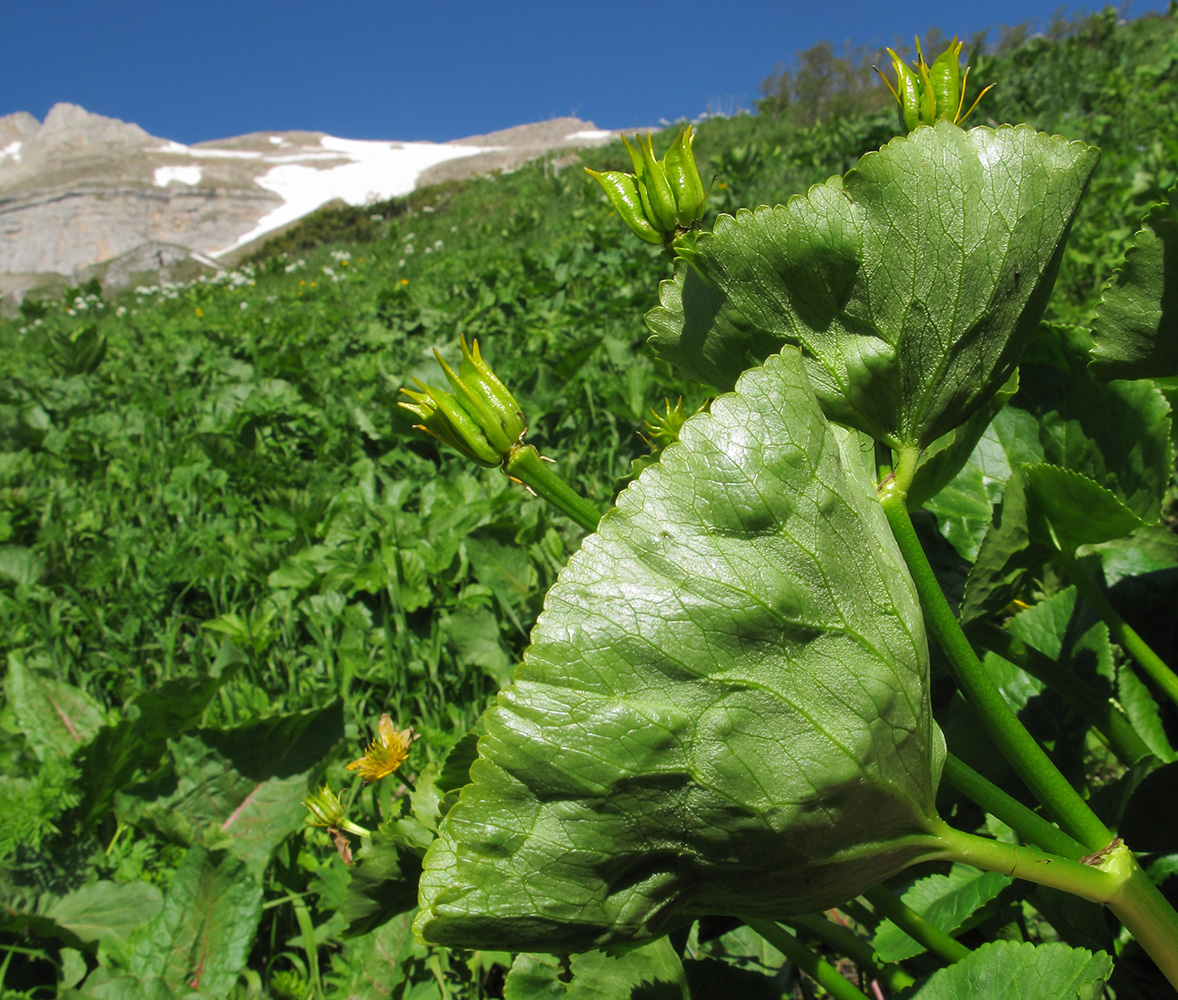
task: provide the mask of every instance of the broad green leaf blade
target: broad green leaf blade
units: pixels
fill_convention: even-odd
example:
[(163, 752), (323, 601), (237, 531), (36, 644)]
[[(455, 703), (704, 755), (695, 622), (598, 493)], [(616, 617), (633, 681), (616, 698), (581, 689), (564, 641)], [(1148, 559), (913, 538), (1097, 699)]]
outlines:
[(1038, 420), (1038, 436), (1045, 462), (1080, 473), (1119, 498), (1132, 511), (1146, 522), (1156, 522), (1171, 475), (1173, 458), (1170, 405), (1157, 386), (1149, 382), (1098, 383), (1089, 368), (1091, 340), (1084, 330), (1044, 324), (1028, 349), (1021, 369), (1022, 385), (1012, 405), (1027, 411)]
[(1178, 375), (1178, 189), (1170, 189), (1168, 203), (1154, 207), (1126, 254), (1124, 263), (1105, 290), (1092, 327), (1096, 343), (1091, 370), (1101, 379), (1161, 378)]
[(960, 619), (963, 626), (974, 620), (1002, 609), (1021, 594), (1030, 573), (1040, 566), (1049, 553), (1032, 541), (1026, 479), (1020, 468), (1007, 480), (1001, 502), (993, 509), (993, 519), (979, 546), (974, 564), (966, 581), (965, 591), (960, 607)]
[(397, 989), (406, 979), (409, 961), (426, 953), (426, 949), (415, 942), (411, 930), (411, 919), (407, 913), (387, 921), (375, 930), (358, 937), (345, 938), (340, 947), (332, 956), (332, 979), (338, 991), (329, 995), (346, 997), (350, 1000), (386, 1000), (391, 996), (406, 995)]
[(1111, 960), (1103, 951), (1095, 953), (1061, 944), (1036, 945), (1004, 941), (982, 945), (966, 958), (933, 974), (928, 980), (898, 995), (898, 1000), (976, 1000), (983, 997), (987, 1000), (1040, 1000), (1060, 998), (1072, 1000), (1099, 1000), (1104, 994), (1104, 984), (1113, 970)]
[(1029, 413), (1012, 405), (999, 411), (979, 440), (968, 460), (953, 479), (924, 506), (937, 516), (942, 533), (964, 559), (974, 561), (992, 518), (994, 505), (1002, 499), (1006, 484), (1015, 470), (1024, 464), (1032, 464), (1044, 461), (1042, 448), (1038, 441), (1038, 423)]
[(67, 757), (92, 740), (104, 723), (102, 711), (90, 696), (80, 689), (27, 666), (22, 652), (9, 652), (5, 686), (7, 697), (30, 747), (41, 761), (50, 755)]
[(917, 836), (932, 818), (943, 744), (929, 712), (926, 644), (914, 589), (858, 456), (848, 457), (812, 394), (799, 353), (789, 349), (742, 377), (738, 389), (686, 423), (679, 443), (626, 490), (552, 588), (515, 682), (488, 713), (471, 779), (426, 856), (417, 929), (427, 941), (467, 947), (574, 952), (659, 933), (679, 915), (810, 912), (849, 899), (921, 854)]
[(661, 291), (662, 306), (648, 316), (655, 350), (693, 375), (724, 389), (732, 385), (749, 359), (787, 342), (802, 347), (812, 384), (828, 415), (886, 442), (924, 446), (963, 422), (1009, 378), (1046, 305), (1070, 224), (1099, 157), (1098, 150), (1023, 126), (970, 130), (942, 122), (896, 139), (862, 159), (843, 179), (834, 178), (781, 206), (719, 217), (713, 233), (700, 238), (691, 264), (703, 277), (683, 269)]
[(663, 937), (640, 947), (614, 955), (599, 950), (575, 955), (570, 959), (573, 976), (566, 995), (567, 1000), (691, 1000), (683, 965), (667, 937)]
[(95, 942), (107, 936), (125, 940), (135, 928), (155, 917), (162, 905), (161, 893), (155, 886), (144, 882), (121, 884), (109, 881), (98, 881), (81, 887), (54, 901), (45, 914), (84, 942)]
[[(996, 872), (984, 872), (962, 865), (955, 865), (948, 875), (934, 874), (918, 880), (903, 896), (903, 902), (949, 935), (958, 930), (975, 912), (995, 898), (1013, 880)], [(873, 944), (875, 951), (881, 962), (888, 963), (902, 961), (921, 953), (926, 949), (889, 920), (885, 920), (877, 928)]]
[(522, 953), (516, 958), (504, 985), (504, 1000), (690, 1000), (691, 996), (684, 967), (669, 940), (664, 937), (640, 947), (616, 955), (600, 951), (593, 951), (573, 956), (569, 965), (572, 974), (570, 982), (563, 981), (564, 963), (554, 956)]
[(999, 611), (1020, 595), (1032, 571), (1056, 551), (1072, 556), (1078, 547), (1124, 537), (1143, 525), (1143, 521), (1112, 493), (1079, 473), (1042, 463), (1023, 467), (1008, 481), (1001, 505), (995, 509), (993, 522), (984, 537), (967, 582), (961, 609), (962, 623)]
[(568, 985), (561, 977), (566, 974), (565, 961), (553, 955), (521, 953), (516, 957), (504, 982), (503, 993), (504, 1000), (567, 1000)]
[(191, 847), (177, 870), (160, 912), (131, 956), (130, 972), (141, 979), (161, 978), (174, 988), (188, 987), (215, 996), (228, 996), (240, 970), (244, 967), (262, 912), (262, 889), (243, 862), (224, 852), (212, 854), (199, 846)]
[(153, 771), (166, 749), (168, 739), (176, 736), (198, 719), (211, 699), (232, 673), (226, 670), (218, 677), (179, 678), (167, 681), (151, 691), (141, 691), (126, 708), (125, 717), (115, 725), (102, 728), (78, 756), (84, 797), (80, 812), (84, 828), (104, 820), (117, 793), (134, 781), (141, 771)]
[(957, 477), (970, 460), (984, 435), (1018, 389), (1018, 373), (1017, 368), (1009, 380), (965, 422), (932, 443), (924, 450), (913, 482), (908, 491), (908, 505), (911, 510), (924, 505), (927, 500), (937, 495)]
[(260, 719), (234, 729), (205, 729), (183, 734), (171, 743), (173, 781), (154, 781), (123, 797), (124, 811), (142, 821), (150, 821), (176, 839), (188, 842), (198, 840), (200, 830), (214, 825), (232, 837), (232, 853), (248, 863), (255, 875), (260, 875), (277, 845), (303, 825), (306, 815), (302, 802), (329, 751), (343, 736), (342, 704), (338, 702), (319, 710)]
[(1023, 470), (1032, 512), (1031, 530), (1032, 540), (1070, 555), (1082, 544), (1096, 544), (1123, 537), (1146, 524), (1112, 493), (1081, 474), (1049, 464), (1026, 466)]
[(417, 896), (417, 885), (421, 871), (420, 849), (416, 852), (382, 828), (374, 833), (370, 843), (358, 852), (355, 863), (349, 869), (350, 877), (347, 892), (339, 909), (347, 924), (350, 935), (363, 934), (383, 924), (391, 918), (414, 908)]

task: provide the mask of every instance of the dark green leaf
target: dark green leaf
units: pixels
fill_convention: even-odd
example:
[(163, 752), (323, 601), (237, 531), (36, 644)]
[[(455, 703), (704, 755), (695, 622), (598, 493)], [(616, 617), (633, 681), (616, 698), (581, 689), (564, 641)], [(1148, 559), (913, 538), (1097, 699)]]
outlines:
[(162, 904), (160, 892), (155, 886), (145, 882), (121, 884), (108, 881), (99, 881), (81, 887), (54, 901), (45, 915), (73, 933), (82, 942), (95, 942), (104, 937), (126, 939), (135, 928), (155, 917)]
[(347, 922), (349, 935), (362, 935), (380, 926), (393, 917), (412, 909), (417, 904), (417, 887), (421, 872), (421, 854), (382, 828), (374, 832), (371, 841), (357, 855), (355, 863), (349, 868), (350, 878), (346, 895), (339, 911)]
[(223, 851), (212, 854), (197, 846), (191, 847), (177, 871), (163, 903), (163, 910), (155, 917), (130, 960), (130, 973), (142, 979), (161, 978), (174, 988), (188, 987), (216, 996), (227, 996), (247, 959), (262, 912), (262, 889), (243, 862)]
[(942, 532), (962, 557), (969, 560), (976, 558), (982, 540), (991, 522), (994, 505), (1001, 500), (1007, 481), (1020, 465), (1042, 462), (1044, 455), (1037, 436), (1038, 430), (1036, 419), (1023, 410), (1010, 406), (1000, 410), (980, 438), (966, 463), (952, 480), (924, 506), (938, 517)]
[(124, 808), (140, 821), (149, 821), (185, 842), (195, 841), (204, 828), (215, 827), (232, 837), (232, 853), (247, 862), (256, 875), (261, 873), (275, 847), (303, 824), (306, 814), (302, 801), (327, 754), (343, 735), (342, 705), (338, 702), (321, 709), (292, 715), (264, 718), (235, 729), (206, 729), (179, 736), (171, 745), (173, 763), (170, 784), (151, 783), (125, 797)]
[[(903, 902), (943, 931), (952, 935), (976, 911), (995, 898), (1013, 880), (995, 872), (984, 872), (961, 865), (955, 865), (949, 875), (934, 874), (919, 880), (903, 894)], [(925, 948), (910, 937), (890, 920), (885, 920), (877, 928), (873, 944), (876, 954), (883, 963), (902, 961), (921, 953)]]
[(1093, 326), (1096, 343), (1092, 363), (1093, 372), (1102, 379), (1130, 379), (1178, 376), (1178, 190), (1171, 188), (1168, 203), (1157, 206), (1149, 215), (1126, 255), (1124, 264), (1105, 289)]
[(997, 942), (978, 947), (970, 956), (932, 975), (928, 980), (898, 995), (898, 1000), (1024, 1000), (1100, 1000), (1105, 982), (1111, 972), (1112, 963), (1106, 954), (1071, 948), (1062, 944), (1033, 945), (1029, 943)]
[(1170, 439), (1170, 406), (1158, 387), (1149, 382), (1098, 383), (1088, 367), (1090, 340), (1084, 330), (1044, 324), (1028, 349), (1021, 368), (1021, 388), (1011, 405), (1026, 410), (1038, 419), (1037, 433), (1046, 464), (1060, 466), (1090, 479), (1114, 495), (1145, 522), (1156, 522), (1171, 472), (1174, 451)]
[(90, 696), (72, 685), (26, 666), (24, 653), (10, 651), (5, 689), (21, 729), (34, 753), (42, 760), (51, 755), (67, 757), (92, 740), (104, 723), (102, 711)]

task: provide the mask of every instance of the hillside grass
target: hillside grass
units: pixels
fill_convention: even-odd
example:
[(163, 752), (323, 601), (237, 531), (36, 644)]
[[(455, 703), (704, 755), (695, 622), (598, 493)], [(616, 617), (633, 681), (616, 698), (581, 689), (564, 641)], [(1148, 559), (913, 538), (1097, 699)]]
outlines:
[[(434, 347), (455, 359), (458, 337), (474, 338), (527, 410), (531, 439), (587, 497), (605, 509), (648, 447), (640, 435), (650, 408), (682, 396), (690, 409), (706, 397), (646, 351), (642, 314), (655, 305), (666, 260), (629, 236), (583, 168), (629, 169), (619, 144), (584, 152), (576, 166), (543, 159), (510, 173), (428, 188), (389, 203), (317, 213), (219, 279), (136, 291), (110, 301), (85, 288), (0, 324), (0, 627), (12, 671), (69, 687), (106, 727), (139, 717), (143, 694), (213, 679), (215, 691), (182, 729), (239, 731), (259, 719), (342, 706), (342, 730), (308, 774), (308, 787), (328, 774), (336, 784), (382, 712), (422, 733), (405, 772), (413, 776), (467, 733), (521, 656), (544, 593), (579, 542), (581, 532), (497, 472), (478, 469), (413, 432), (397, 392), (415, 377), (439, 385)], [(1021, 122), (1102, 146), (1103, 162), (1072, 233), (1051, 309), (1054, 318), (1077, 321), (1088, 315), (1144, 210), (1174, 183), (1178, 152), (1178, 18), (1154, 16), (1118, 26), (1107, 11), (1058, 40), (1040, 39), (976, 62), (974, 80), (999, 83), (972, 123)], [(141, 820), (128, 802), (150, 803), (166, 751), (143, 752), (99, 808), (83, 793), (93, 764), (30, 734), (30, 711), (10, 684), (0, 715), (0, 939), (6, 988), (46, 997), (43, 983), (63, 981), (62, 942), (51, 934), (14, 950), (43, 901), (100, 878), (167, 888), (192, 833)], [(715, 212), (780, 201), (840, 171), (897, 133), (893, 110), (841, 115), (808, 125), (778, 101), (779, 111), (700, 122), (696, 148)], [(326, 832), (301, 828), (276, 844), (263, 884), (269, 902), (249, 964), (277, 997), (279, 979), (311, 983), (310, 959), (293, 944), (301, 925), (288, 897), (314, 892), (324, 988), (344, 990), (361, 945), (343, 945), (334, 903), (341, 874)], [(454, 995), (479, 995), (482, 972), (454, 958)], [(358, 793), (356, 812), (389, 816), (392, 791)], [(86, 356), (87, 339), (106, 343), (98, 363)]]

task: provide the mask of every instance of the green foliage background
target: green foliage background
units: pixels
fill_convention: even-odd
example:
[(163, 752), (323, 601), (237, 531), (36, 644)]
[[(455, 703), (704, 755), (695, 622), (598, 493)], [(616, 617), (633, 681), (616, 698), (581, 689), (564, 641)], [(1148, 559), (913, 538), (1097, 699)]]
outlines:
[[(348, 876), (325, 831), (303, 827), (302, 796), (325, 779), (337, 789), (382, 712), (422, 733), (404, 772), (421, 777), (465, 735), (518, 662), (544, 595), (582, 533), (512, 484), (418, 438), (395, 401), (413, 375), (437, 383), (431, 349), (472, 337), (528, 410), (531, 438), (581, 492), (605, 509), (648, 448), (638, 433), (650, 407), (682, 395), (690, 413), (705, 397), (646, 350), (642, 314), (656, 303), (664, 259), (633, 239), (580, 168), (627, 169), (621, 144), (585, 153), (581, 164), (544, 160), (508, 175), (430, 189), (370, 209), (320, 212), (220, 279), (102, 299), (95, 289), (71, 289), (60, 302), (27, 302), (20, 317), (0, 322), (0, 631), (7, 654), (0, 722), (0, 985), (29, 995), (148, 996), (190, 980), (185, 955), (227, 925), (248, 928), (241, 940), (220, 941), (202, 989), (220, 996), (494, 996), (511, 956), (429, 949), (412, 941), (406, 916), (348, 938), (339, 909)], [(995, 52), (975, 51), (971, 80), (1000, 83), (971, 121), (1022, 123), (1101, 146), (1104, 154), (1065, 254), (1048, 318), (1086, 323), (1142, 216), (1174, 184), (1178, 167), (1178, 19), (1171, 15), (1118, 24), (1111, 10), (1029, 39), (1009, 32)], [(768, 79), (762, 113), (700, 122), (696, 148), (714, 212), (777, 202), (847, 168), (896, 133), (895, 109), (881, 103), (862, 54), (825, 47)], [(400, 816), (399, 790), (390, 782), (352, 791), (352, 819)], [(946, 534), (962, 553), (981, 536), (976, 522), (946, 510)], [(218, 911), (207, 928), (186, 919), (202, 898)], [(1166, 543), (1158, 542), (1157, 570), (1175, 564)]]

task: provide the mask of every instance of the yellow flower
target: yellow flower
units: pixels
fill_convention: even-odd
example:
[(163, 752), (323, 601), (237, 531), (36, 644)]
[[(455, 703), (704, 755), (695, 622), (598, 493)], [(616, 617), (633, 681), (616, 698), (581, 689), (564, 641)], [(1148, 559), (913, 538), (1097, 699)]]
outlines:
[(362, 757), (347, 765), (347, 770), (358, 770), (366, 783), (376, 781), (393, 773), (407, 758), (411, 744), (419, 737), (409, 728), (401, 732), (395, 728), (389, 715), (383, 713), (378, 722), (378, 738), (372, 742)]

